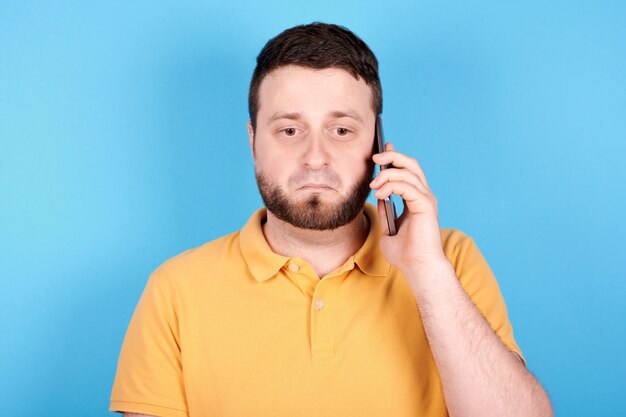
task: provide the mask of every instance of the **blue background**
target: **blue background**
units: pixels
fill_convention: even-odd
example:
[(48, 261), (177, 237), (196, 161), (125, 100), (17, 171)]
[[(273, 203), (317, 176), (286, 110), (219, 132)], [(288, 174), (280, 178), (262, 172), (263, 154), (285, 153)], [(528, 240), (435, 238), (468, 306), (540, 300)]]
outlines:
[(287, 1), (233, 2), (79, 2), (2, 2), (0, 8), (0, 262), (1, 283), (0, 414), (10, 416), (105, 416), (124, 332), (150, 272), (170, 256), (240, 228), (261, 203), (255, 184), (246, 130), (248, 85), (257, 54), (268, 39), (288, 27), (317, 20), (345, 25), (365, 40), (378, 56), (385, 98), (384, 115), (388, 140), (420, 162), (439, 201), (441, 226), (461, 229), (475, 239), (499, 279), (517, 339), (533, 372), (546, 387), (560, 416), (626, 415), (624, 392), (626, 326), (624, 257), (626, 154), (626, 3), (615, 1), (575, 2), (568, 1), (511, 3), (322, 1), (299, 5)]

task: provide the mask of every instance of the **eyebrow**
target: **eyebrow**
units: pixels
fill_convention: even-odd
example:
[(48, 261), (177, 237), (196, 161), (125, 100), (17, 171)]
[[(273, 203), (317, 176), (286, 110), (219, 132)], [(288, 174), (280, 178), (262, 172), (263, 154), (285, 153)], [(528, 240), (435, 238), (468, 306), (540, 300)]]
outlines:
[[(363, 119), (356, 112), (349, 110), (345, 111), (339, 110), (333, 110), (328, 113), (328, 115), (334, 118), (338, 118), (345, 117), (351, 118), (361, 123), (364, 123)], [(277, 120), (282, 119), (298, 120), (302, 119), (302, 114), (298, 112), (282, 112), (277, 112), (269, 118), (268, 123), (271, 123)]]

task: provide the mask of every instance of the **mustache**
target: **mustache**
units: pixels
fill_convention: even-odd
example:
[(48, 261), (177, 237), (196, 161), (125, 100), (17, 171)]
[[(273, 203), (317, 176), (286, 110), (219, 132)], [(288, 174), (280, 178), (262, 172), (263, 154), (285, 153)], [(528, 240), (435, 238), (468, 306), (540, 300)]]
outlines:
[(302, 186), (309, 183), (324, 184), (336, 189), (342, 183), (339, 177), (333, 170), (315, 171), (315, 172), (304, 170), (299, 172), (298, 172), (289, 178), (288, 184), (295, 187)]

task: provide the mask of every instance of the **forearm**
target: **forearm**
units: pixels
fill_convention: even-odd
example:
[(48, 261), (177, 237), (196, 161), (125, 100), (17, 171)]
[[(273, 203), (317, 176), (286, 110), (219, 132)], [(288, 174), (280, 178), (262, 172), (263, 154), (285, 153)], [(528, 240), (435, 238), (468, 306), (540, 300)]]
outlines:
[(451, 264), (446, 260), (404, 273), (415, 295), (425, 331), (441, 378), (445, 399), (450, 415), (454, 417), (473, 416), (487, 417), (492, 416), (552, 416), (553, 412), (547, 395), (539, 383), (526, 369), (519, 359), (503, 344), (463, 289)]

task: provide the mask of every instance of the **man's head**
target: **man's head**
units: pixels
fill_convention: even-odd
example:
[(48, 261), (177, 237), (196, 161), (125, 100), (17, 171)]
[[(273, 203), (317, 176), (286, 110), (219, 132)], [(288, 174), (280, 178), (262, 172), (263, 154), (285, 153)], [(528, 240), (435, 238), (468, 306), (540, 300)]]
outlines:
[(257, 57), (257, 62), (250, 85), (248, 98), (249, 114), (253, 130), (256, 131), (257, 114), (259, 109), (259, 88), (266, 75), (278, 68), (289, 65), (300, 66), (313, 69), (322, 69), (334, 67), (346, 70), (357, 79), (362, 78), (372, 91), (371, 105), (375, 115), (381, 114), (383, 107), (382, 89), (378, 71), (378, 61), (373, 53), (366, 43), (346, 28), (336, 25), (316, 22), (308, 25), (302, 25), (289, 28), (267, 42)]
[(369, 184), (375, 167), (371, 160), (376, 116), (382, 112), (382, 95), (376, 58), (364, 42), (346, 29), (335, 25), (315, 23), (288, 29), (269, 41), (259, 55), (250, 86), (249, 99), (250, 120), (248, 127), (255, 163), (255, 171), (260, 192), (268, 210), (278, 218), (301, 228), (323, 230), (331, 230), (349, 223), (361, 212), (369, 191)]

